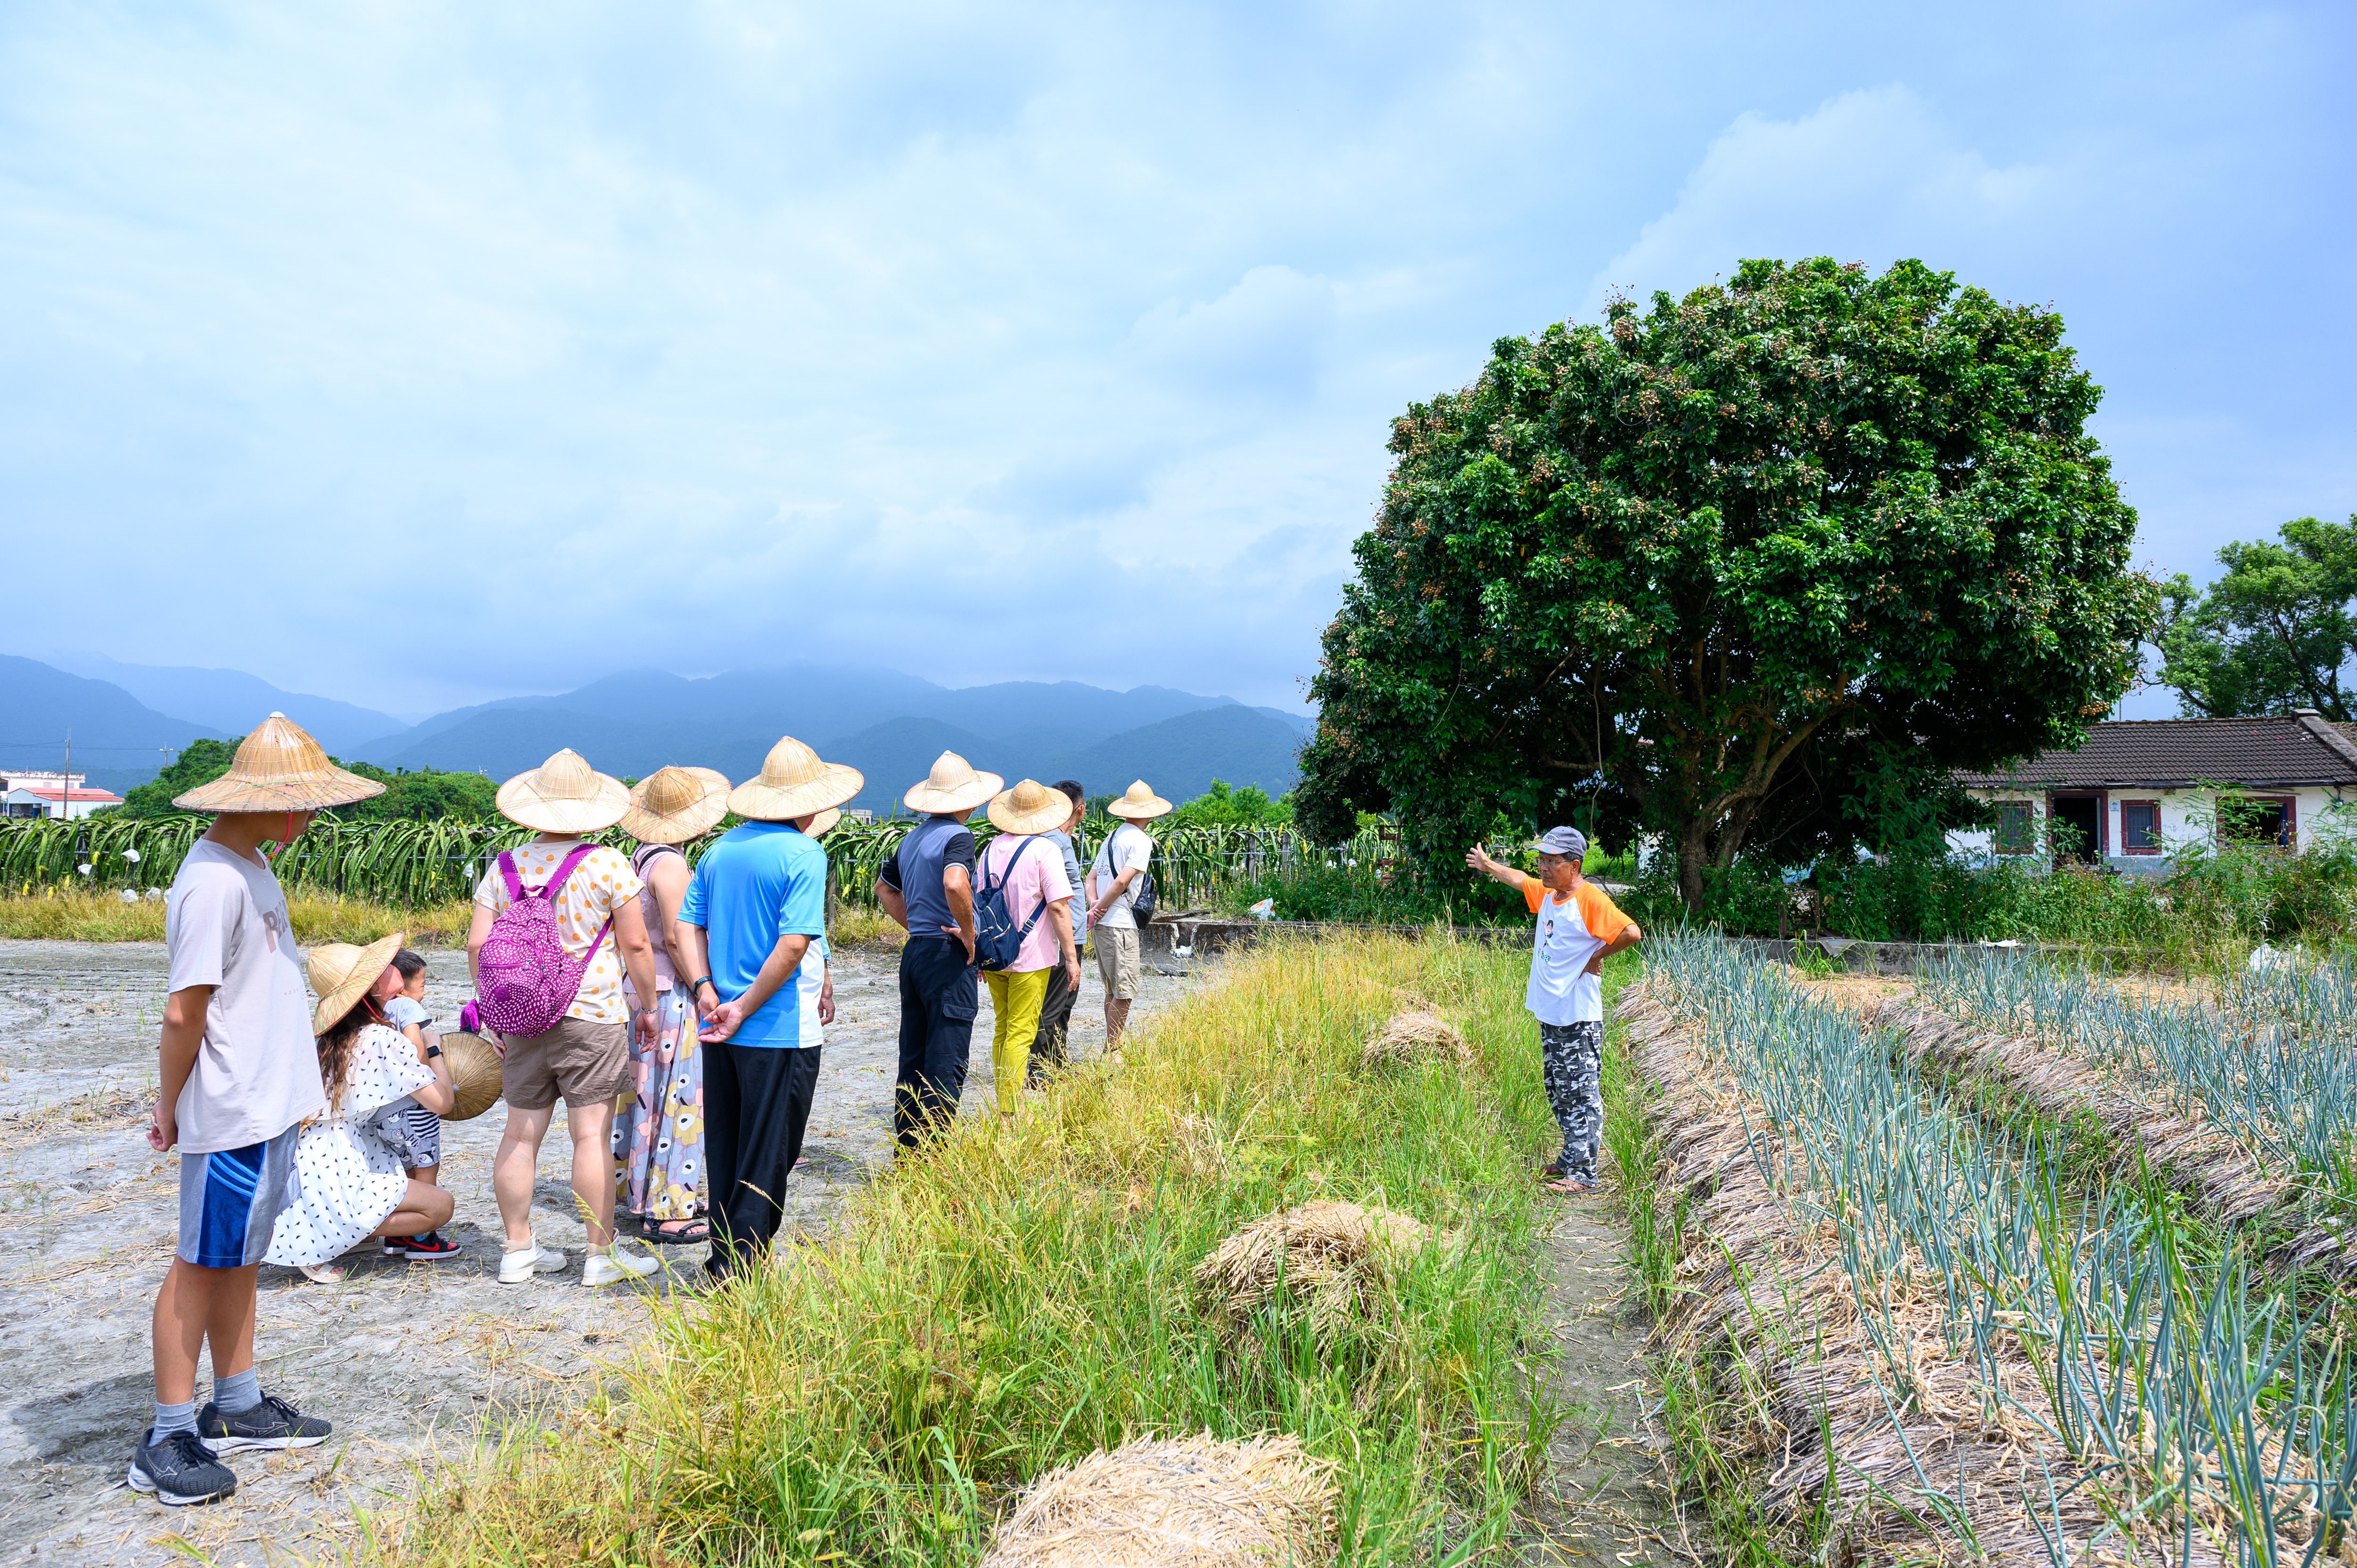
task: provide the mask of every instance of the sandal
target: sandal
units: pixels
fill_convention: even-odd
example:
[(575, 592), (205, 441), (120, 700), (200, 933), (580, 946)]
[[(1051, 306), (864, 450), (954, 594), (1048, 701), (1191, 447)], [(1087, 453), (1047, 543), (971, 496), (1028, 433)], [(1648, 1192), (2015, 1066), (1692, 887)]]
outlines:
[(1544, 1182), (1545, 1190), (1568, 1195), (1583, 1194), (1598, 1190), (1601, 1184), (1593, 1178), (1566, 1177)]
[(348, 1270), (345, 1265), (334, 1262), (299, 1265), (300, 1271), (311, 1283), (325, 1284), (339, 1283), (346, 1278)]
[[(707, 1243), (711, 1239), (707, 1217), (699, 1216), (684, 1221), (658, 1221), (651, 1218), (641, 1220), (641, 1239), (650, 1244), (665, 1245), (699, 1245)], [(676, 1229), (662, 1229), (667, 1225), (676, 1226)]]
[(1537, 1174), (1537, 1179), (1543, 1182), (1561, 1181), (1567, 1177), (1567, 1169), (1558, 1161), (1552, 1161), (1539, 1167)]

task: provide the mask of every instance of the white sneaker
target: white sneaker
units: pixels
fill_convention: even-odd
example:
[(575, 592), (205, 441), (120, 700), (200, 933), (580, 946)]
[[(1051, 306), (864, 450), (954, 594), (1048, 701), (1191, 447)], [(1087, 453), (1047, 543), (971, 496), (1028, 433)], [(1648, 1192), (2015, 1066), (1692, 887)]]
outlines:
[(562, 1272), (567, 1265), (565, 1252), (540, 1246), (535, 1239), (526, 1249), (503, 1251), (499, 1276), (500, 1283), (527, 1283), (536, 1274)]
[(610, 1248), (589, 1253), (586, 1259), (582, 1283), (586, 1286), (600, 1286), (626, 1280), (644, 1278), (657, 1272), (660, 1262), (653, 1257), (632, 1258)]

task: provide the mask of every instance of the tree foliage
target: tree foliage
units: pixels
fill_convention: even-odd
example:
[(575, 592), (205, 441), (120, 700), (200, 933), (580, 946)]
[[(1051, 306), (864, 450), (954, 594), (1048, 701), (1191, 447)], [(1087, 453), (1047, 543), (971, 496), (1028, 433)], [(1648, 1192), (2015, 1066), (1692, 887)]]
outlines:
[(2155, 585), (2126, 568), (2135, 521), (2085, 424), (2101, 392), (2077, 365), (2053, 311), (2005, 304), (1912, 261), (1879, 274), (1823, 260), (1744, 263), (1730, 283), (1609, 307), (1605, 327), (1551, 326), (1537, 340), (1501, 338), (1472, 386), (1413, 406), (1394, 424), (1392, 476), (1323, 648), (1320, 729), (1305, 753), (1297, 811), (1313, 837), (1334, 830), (1354, 808), (1392, 809), (1427, 859), (1470, 841), (1510, 804), (1557, 818), (1594, 790), (1629, 824), (1668, 837), (1687, 895), (1760, 833), (1799, 841), (1868, 832), (1894, 803), (1913, 802), (1909, 831), (1923, 832), (1952, 773), (2075, 742), (2127, 685), (2158, 607)]
[[(328, 818), (351, 822), (420, 821), (491, 822), (497, 820), (495, 802), (497, 782), (480, 774), (425, 769), (395, 772), (363, 762), (340, 762), (337, 765), (386, 785), (385, 791), (366, 800), (330, 810)], [(234, 758), (236, 743), (220, 740), (194, 739), (157, 777), (127, 791), (123, 805), (111, 810), (128, 818), (155, 818), (173, 814), (172, 800), (226, 773)]]
[(1290, 822), (1292, 813), (1288, 801), (1271, 799), (1259, 786), (1248, 784), (1239, 789), (1214, 777), (1207, 792), (1176, 808), (1170, 814), (1171, 822), (1211, 826), (1275, 827)]
[(234, 757), (237, 743), (200, 737), (189, 742), (155, 779), (128, 789), (122, 805), (109, 810), (127, 818), (156, 818), (173, 813), (172, 799), (225, 774)]
[(2159, 681), (2176, 688), (2187, 715), (2213, 717), (2276, 714), (2311, 707), (2336, 723), (2356, 717), (2341, 675), (2357, 651), (2357, 515), (2343, 524), (2304, 516), (2283, 524), (2276, 542), (2232, 542), (2217, 553), (2225, 572), (2204, 592), (2179, 573), (2166, 585)]

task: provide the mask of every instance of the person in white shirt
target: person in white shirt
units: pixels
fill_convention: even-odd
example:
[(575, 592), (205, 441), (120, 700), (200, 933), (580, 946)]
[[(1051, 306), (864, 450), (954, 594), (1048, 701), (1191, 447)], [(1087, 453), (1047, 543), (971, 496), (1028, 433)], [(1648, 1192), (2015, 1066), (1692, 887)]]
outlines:
[(1121, 821), (1102, 845), (1086, 876), (1087, 924), (1105, 990), (1104, 1005), (1107, 1053), (1117, 1051), (1140, 981), (1140, 934), (1134, 912), (1135, 884), (1146, 871), (1155, 845), (1139, 823), (1166, 815), (1173, 809), (1170, 801), (1155, 794), (1143, 780), (1137, 780), (1106, 809)]

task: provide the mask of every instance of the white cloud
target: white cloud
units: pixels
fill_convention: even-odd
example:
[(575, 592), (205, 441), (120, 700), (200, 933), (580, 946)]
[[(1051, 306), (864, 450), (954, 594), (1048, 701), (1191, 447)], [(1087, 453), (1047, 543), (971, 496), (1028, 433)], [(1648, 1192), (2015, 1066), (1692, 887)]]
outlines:
[(2068, 192), (2070, 183), (2053, 168), (2027, 164), (1999, 168), (1964, 145), (1920, 95), (1903, 85), (1847, 91), (1797, 120), (1783, 121), (1746, 111), (1716, 137), (1685, 181), (1675, 203), (1600, 270), (1587, 290), (1587, 310), (1592, 317), (1616, 289), (1643, 298), (1658, 288), (1677, 295), (1727, 274), (1737, 260), (1758, 257), (1789, 260), (1823, 253), (1879, 268), (1903, 257), (1919, 256), (1934, 263), (1967, 246), (1977, 253), (2036, 226)]

